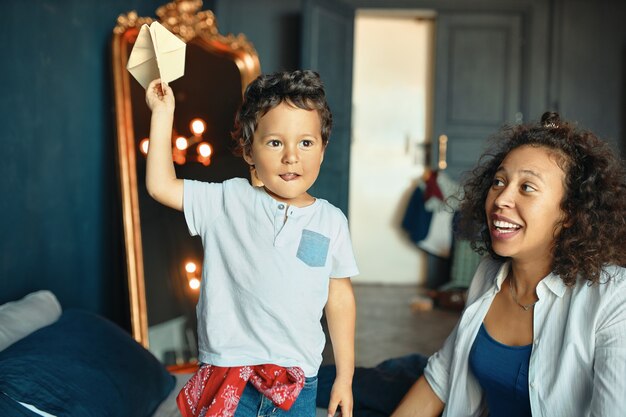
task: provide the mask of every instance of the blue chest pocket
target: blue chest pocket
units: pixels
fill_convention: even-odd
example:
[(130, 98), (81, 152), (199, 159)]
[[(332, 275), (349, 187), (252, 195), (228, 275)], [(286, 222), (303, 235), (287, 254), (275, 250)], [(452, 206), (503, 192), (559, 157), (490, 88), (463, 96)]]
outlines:
[(321, 267), (325, 265), (328, 253), (330, 239), (323, 235), (309, 230), (303, 229), (301, 238), (296, 256), (306, 264), (312, 267)]

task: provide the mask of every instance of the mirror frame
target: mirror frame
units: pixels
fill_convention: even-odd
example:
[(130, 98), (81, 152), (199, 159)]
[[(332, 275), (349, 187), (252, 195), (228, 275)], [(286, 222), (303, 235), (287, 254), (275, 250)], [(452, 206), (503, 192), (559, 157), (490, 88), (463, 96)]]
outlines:
[[(112, 58), (117, 136), (117, 149), (118, 177), (121, 195), (127, 279), (129, 295), (131, 329), (133, 338), (145, 347), (149, 347), (148, 332), (147, 307), (145, 291), (143, 252), (136, 166), (136, 142), (133, 123), (130, 84), (133, 80), (126, 68), (130, 46), (135, 40), (142, 25), (152, 23), (155, 19), (148, 17), (139, 17), (134, 10), (118, 17), (116, 26), (113, 31), (112, 48)], [(242, 84), (242, 96), (247, 85), (260, 74), (260, 65), (257, 52), (243, 34), (235, 35), (219, 35), (215, 15), (209, 10), (201, 10), (202, 0), (176, 0), (158, 8), (156, 13), (162, 25), (187, 43), (195, 38), (208, 52), (228, 57), (233, 60), (240, 72)]]

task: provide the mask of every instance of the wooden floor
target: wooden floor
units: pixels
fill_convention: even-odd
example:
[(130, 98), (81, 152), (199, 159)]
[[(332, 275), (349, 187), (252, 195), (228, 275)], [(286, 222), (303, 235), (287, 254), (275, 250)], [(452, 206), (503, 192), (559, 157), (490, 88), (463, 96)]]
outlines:
[[(388, 358), (400, 356), (415, 352), (430, 355), (440, 348), (459, 318), (459, 312), (434, 308), (430, 311), (420, 311), (414, 312), (411, 308), (411, 301), (419, 294), (418, 286), (392, 285), (354, 284), (357, 307), (356, 344), (356, 366), (373, 366)], [(327, 345), (323, 355), (323, 364), (333, 363), (332, 351), (327, 333)]]

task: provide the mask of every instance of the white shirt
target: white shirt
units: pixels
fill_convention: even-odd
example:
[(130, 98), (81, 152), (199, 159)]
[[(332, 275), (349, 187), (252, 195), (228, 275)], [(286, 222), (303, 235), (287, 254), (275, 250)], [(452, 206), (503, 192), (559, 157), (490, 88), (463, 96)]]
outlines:
[[(548, 417), (598, 416), (626, 416), (626, 269), (612, 266), (606, 268), (602, 280), (608, 282), (591, 286), (581, 281), (571, 288), (566, 287), (558, 276), (550, 274), (539, 283), (536, 290), (539, 298), (533, 313), (533, 345), (529, 368), (529, 390), (532, 415)], [(469, 290), (467, 305), (458, 324), (446, 341), (442, 349), (431, 357), (425, 371), (425, 377), (436, 394), (446, 405), (443, 416), (486, 416), (486, 404), (481, 387), (469, 368), (468, 359), (472, 344), (490, 306), (509, 270), (510, 264), (485, 258), (478, 267)]]
[(199, 356), (199, 361), (219, 366), (236, 366), (266, 364), (301, 367), (307, 377), (316, 375), (322, 359), (325, 337), (320, 321), (328, 296), (329, 278), (344, 278), (358, 274), (348, 229), (347, 219), (339, 209), (321, 199), (306, 207), (298, 208), (276, 201), (261, 188), (253, 188), (246, 179), (236, 178), (220, 183), (212, 183), (184, 180), (184, 213), (191, 235), (201, 235), (204, 251), (201, 291), (197, 307)]

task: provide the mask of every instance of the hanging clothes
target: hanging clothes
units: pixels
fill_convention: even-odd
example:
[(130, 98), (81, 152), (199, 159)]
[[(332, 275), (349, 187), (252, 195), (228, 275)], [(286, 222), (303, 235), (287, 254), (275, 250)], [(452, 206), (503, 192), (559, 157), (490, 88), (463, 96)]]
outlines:
[(411, 241), (425, 251), (431, 254), (445, 258), (449, 257), (452, 239), (452, 221), (453, 211), (456, 206), (456, 200), (449, 198), (455, 195), (459, 186), (443, 172), (433, 171), (428, 171), (424, 178), (419, 181), (410, 198), (401, 223), (402, 228), (407, 232)]
[(453, 232), (452, 228), (454, 212), (458, 205), (458, 201), (455, 197), (459, 190), (459, 185), (442, 171), (433, 171), (424, 183), (424, 190), (425, 200), (424, 207), (426, 211), (432, 213), (427, 235), (422, 240), (417, 243), (418, 247), (431, 254), (445, 258), (449, 258), (452, 245), (452, 240)]
[(449, 178), (445, 173), (436, 171), (427, 171), (426, 175), (422, 178), (415, 188), (409, 200), (402, 222), (402, 227), (407, 233), (409, 238), (414, 244), (425, 252), (427, 256), (426, 287), (430, 289), (436, 289), (448, 282), (450, 278), (450, 256), (453, 239), (452, 227), (453, 213), (459, 202), (452, 197), (458, 192), (458, 184)]
[(432, 216), (432, 212), (426, 210), (424, 193), (421, 187), (417, 185), (411, 195), (401, 223), (402, 229), (407, 233), (410, 240), (415, 244), (424, 239), (428, 233)]

